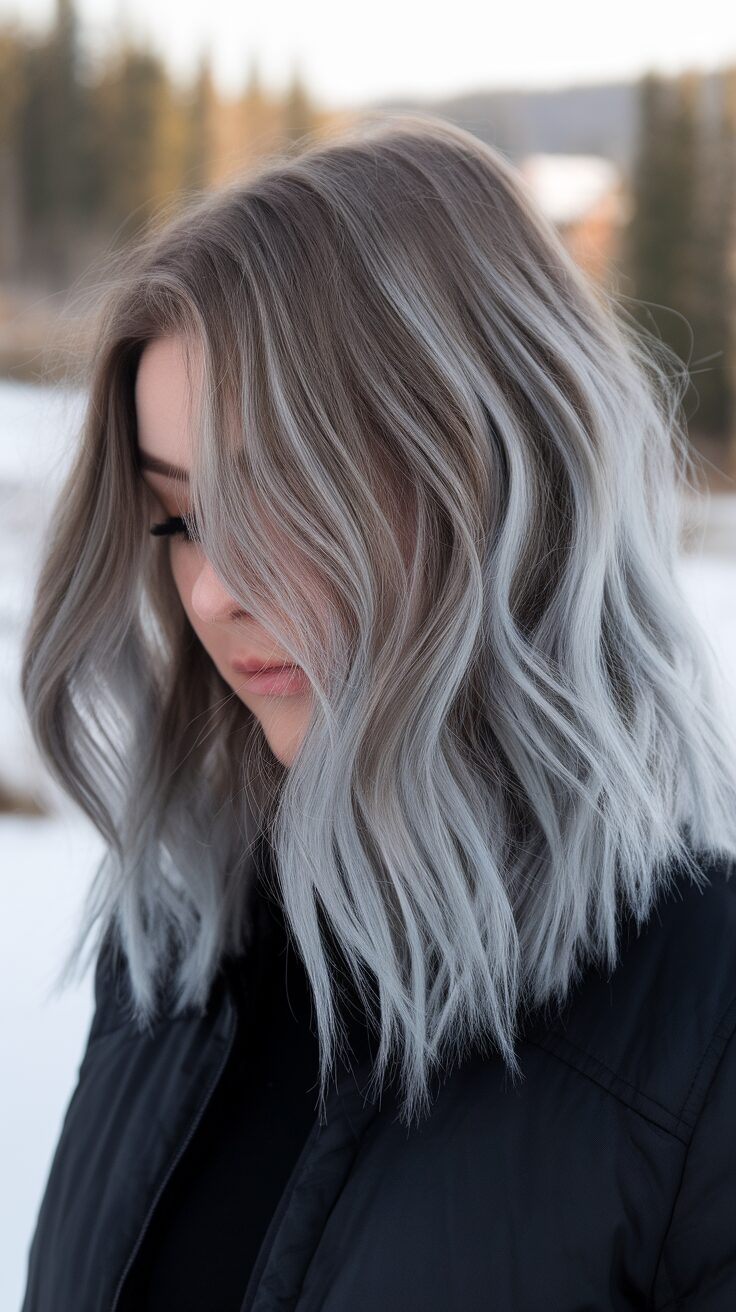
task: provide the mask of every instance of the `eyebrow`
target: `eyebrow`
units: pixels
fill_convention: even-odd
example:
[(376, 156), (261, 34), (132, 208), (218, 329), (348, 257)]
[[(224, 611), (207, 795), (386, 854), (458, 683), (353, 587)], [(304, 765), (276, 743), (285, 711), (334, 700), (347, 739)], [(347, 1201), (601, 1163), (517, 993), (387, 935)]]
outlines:
[(189, 483), (188, 471), (182, 467), (171, 464), (145, 452), (139, 450), (139, 462), (140, 468), (149, 470), (160, 474), (166, 477)]

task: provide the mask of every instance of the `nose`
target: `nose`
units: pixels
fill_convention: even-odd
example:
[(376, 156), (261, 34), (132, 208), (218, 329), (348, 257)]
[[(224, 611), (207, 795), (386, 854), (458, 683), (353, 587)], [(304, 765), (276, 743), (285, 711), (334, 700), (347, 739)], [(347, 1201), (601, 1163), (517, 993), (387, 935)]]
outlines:
[(191, 596), (191, 606), (201, 621), (206, 622), (235, 618), (244, 614), (238, 604), (221, 582), (207, 558), (203, 556), (203, 563), (193, 585)]

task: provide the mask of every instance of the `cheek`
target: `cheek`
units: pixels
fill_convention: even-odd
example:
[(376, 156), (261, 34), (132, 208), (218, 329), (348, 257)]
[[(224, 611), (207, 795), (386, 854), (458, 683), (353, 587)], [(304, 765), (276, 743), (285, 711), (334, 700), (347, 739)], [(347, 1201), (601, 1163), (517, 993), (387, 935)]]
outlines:
[(191, 600), (198, 571), (196, 561), (192, 552), (184, 549), (184, 545), (173, 541), (170, 546), (170, 562), (172, 577), (183, 607), (193, 627), (197, 631), (197, 617), (192, 608)]

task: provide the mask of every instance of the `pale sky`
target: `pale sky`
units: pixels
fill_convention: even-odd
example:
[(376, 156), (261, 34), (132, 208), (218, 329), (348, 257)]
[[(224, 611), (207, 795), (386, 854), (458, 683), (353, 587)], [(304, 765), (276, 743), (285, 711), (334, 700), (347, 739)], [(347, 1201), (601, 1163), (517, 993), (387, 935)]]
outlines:
[[(202, 46), (209, 46), (217, 81), (226, 94), (242, 87), (251, 58), (257, 56), (265, 85), (276, 93), (284, 88), (296, 63), (312, 94), (327, 107), (352, 107), (386, 97), (437, 97), (471, 91), (630, 79), (649, 67), (668, 74), (686, 67), (708, 70), (736, 61), (736, 6), (720, 0), (700, 0), (696, 7), (658, 0), (621, 0), (615, 5), (595, 6), (588, 0), (561, 0), (559, 4), (515, 3), (494, 6), (479, 0), (457, 0), (440, 8), (415, 0), (373, 0), (361, 11), (347, 0), (286, 0), (262, 4), (239, 0), (77, 0), (77, 10), (85, 25), (91, 46), (103, 48), (121, 26), (134, 36), (145, 37), (166, 59), (174, 75), (189, 76)], [(0, 20), (21, 17), (27, 27), (46, 24), (54, 10), (53, 0), (0, 0)]]

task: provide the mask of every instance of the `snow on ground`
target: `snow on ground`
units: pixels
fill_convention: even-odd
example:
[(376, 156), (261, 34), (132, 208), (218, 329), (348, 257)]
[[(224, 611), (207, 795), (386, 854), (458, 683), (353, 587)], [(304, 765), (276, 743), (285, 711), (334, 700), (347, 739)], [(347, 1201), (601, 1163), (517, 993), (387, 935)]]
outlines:
[[(40, 541), (50, 500), (66, 465), (81, 412), (81, 398), (76, 394), (15, 383), (0, 384), (0, 778), (19, 785), (38, 779), (59, 813), (45, 820), (0, 815), (0, 1018), (3, 1040), (2, 1104), (0, 1108), (0, 1245), (0, 1310), (19, 1309), (24, 1288), (29, 1246), (52, 1157), (76, 1078), (92, 1013), (92, 973), (60, 995), (52, 994), (52, 983), (66, 955), (89, 882), (103, 850), (100, 837), (45, 776), (28, 734), (17, 689), (19, 636), (31, 594)], [(707, 507), (699, 552), (680, 558), (684, 593), (700, 620), (722, 669), (729, 698), (723, 717), (736, 725), (736, 498), (720, 498)]]
[(102, 853), (102, 842), (88, 823), (66, 817), (38, 821), (5, 815), (1, 818), (2, 884), (0, 912), (0, 1027), (3, 1039), (2, 1113), (0, 1117), (0, 1236), (0, 1308), (9, 1312), (19, 1309), (25, 1284), (28, 1248), (48, 1170), (74, 1084), (93, 1008), (92, 973), (56, 998), (51, 986), (71, 942), (72, 932), (96, 861)]

